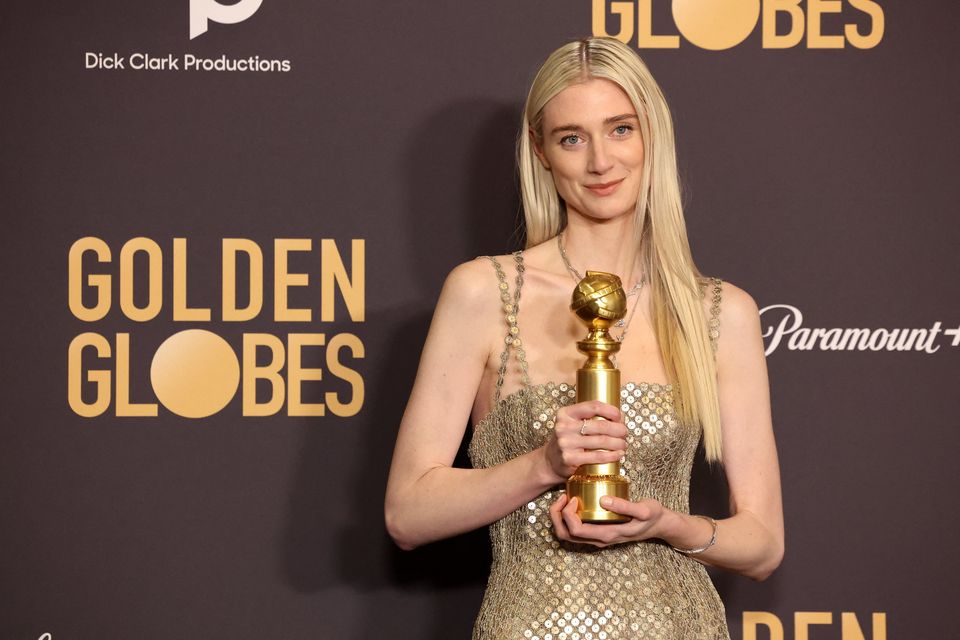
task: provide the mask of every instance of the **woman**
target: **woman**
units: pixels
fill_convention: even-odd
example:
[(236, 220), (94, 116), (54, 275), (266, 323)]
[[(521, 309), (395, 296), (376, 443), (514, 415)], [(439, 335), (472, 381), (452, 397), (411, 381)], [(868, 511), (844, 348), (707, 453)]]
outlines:
[[(494, 555), (491, 577), (474, 631), (474, 638), (728, 638), (723, 608), (701, 562), (763, 580), (779, 565), (783, 551), (782, 505), (758, 309), (750, 295), (728, 283), (701, 278), (690, 254), (681, 207), (671, 117), (659, 87), (634, 51), (613, 38), (590, 38), (565, 44), (547, 59), (534, 81), (526, 103), (518, 149), (528, 248), (511, 256), (475, 260), (456, 267), (444, 283), (399, 434), (387, 489), (386, 520), (390, 534), (404, 550), (490, 524)], [(599, 402), (576, 403), (570, 379), (583, 360), (574, 345), (586, 332), (568, 308), (572, 288), (587, 269), (619, 274), (628, 293), (628, 316), (612, 332), (622, 343), (616, 360), (624, 381), (619, 408)], [(561, 486), (580, 464), (618, 461), (631, 482), (630, 500), (604, 498), (602, 506), (630, 518), (623, 524), (583, 524)], [(709, 461), (723, 461), (729, 485), (731, 516), (720, 520), (688, 513), (689, 470), (701, 436)], [(469, 450), (476, 469), (451, 468), (469, 416), (475, 426)]]

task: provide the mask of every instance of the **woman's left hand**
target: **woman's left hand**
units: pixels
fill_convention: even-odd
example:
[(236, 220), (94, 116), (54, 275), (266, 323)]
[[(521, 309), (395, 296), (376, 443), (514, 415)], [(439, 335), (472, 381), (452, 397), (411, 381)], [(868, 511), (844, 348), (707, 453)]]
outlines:
[(602, 547), (632, 541), (639, 541), (658, 537), (661, 520), (667, 510), (656, 499), (645, 499), (635, 502), (608, 496), (601, 498), (601, 506), (606, 509), (632, 518), (628, 522), (617, 524), (591, 524), (582, 522), (577, 514), (578, 504), (577, 498), (569, 499), (564, 492), (551, 506), (549, 510), (556, 539)]

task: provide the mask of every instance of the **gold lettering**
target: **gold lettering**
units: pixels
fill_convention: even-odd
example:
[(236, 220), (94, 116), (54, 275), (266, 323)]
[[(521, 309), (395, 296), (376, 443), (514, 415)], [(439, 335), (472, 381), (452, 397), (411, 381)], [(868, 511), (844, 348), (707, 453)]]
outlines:
[(83, 401), (81, 392), (83, 368), (82, 363), (82, 354), (85, 347), (94, 347), (98, 357), (103, 358), (111, 357), (111, 348), (109, 342), (102, 336), (95, 333), (87, 332), (76, 336), (71, 342), (68, 349), (68, 402), (72, 410), (78, 415), (85, 417), (95, 417), (104, 413), (109, 406), (111, 398), (111, 373), (109, 369), (90, 369), (87, 373), (87, 380), (94, 383), (96, 387), (96, 397), (93, 403), (87, 403)]
[(876, 47), (882, 39), (885, 28), (885, 17), (882, 8), (875, 2), (871, 0), (849, 0), (851, 6), (870, 16), (873, 28), (865, 35), (860, 34), (855, 24), (847, 24), (844, 31), (847, 39), (852, 46), (862, 49), (866, 49)]
[(335, 318), (335, 310), (334, 291), (339, 287), (352, 322), (363, 322), (365, 318), (365, 245), (363, 239), (353, 239), (351, 243), (351, 263), (352, 283), (346, 270), (334, 240), (330, 239), (321, 239), (321, 322), (332, 322)]
[(784, 632), (782, 623), (777, 616), (769, 612), (755, 611), (744, 611), (742, 616), (743, 640), (757, 640), (757, 626), (762, 625), (766, 626), (769, 632), (769, 640), (784, 640)]
[(187, 271), (186, 238), (174, 238), (173, 243), (173, 294), (174, 300), (173, 321), (210, 321), (211, 313), (209, 308), (188, 308), (187, 295)]
[(287, 370), (288, 384), (288, 394), (287, 413), (291, 416), (324, 416), (326, 407), (321, 403), (302, 403), (301, 398), (301, 383), (306, 380), (317, 381), (322, 380), (322, 370), (317, 368), (304, 368), (302, 364), (301, 351), (304, 346), (323, 346), (325, 342), (325, 334), (291, 333), (288, 337), (288, 366)]
[(634, 31), (634, 3), (619, 1), (610, 2), (610, 8), (611, 14), (617, 14), (621, 15), (619, 30), (615, 35), (608, 34), (606, 30), (606, 8), (607, 0), (592, 0), (592, 28), (594, 37), (613, 37), (626, 44), (632, 39)]
[[(766, 49), (771, 48), (777, 49), (793, 47), (802, 41), (804, 32), (804, 12), (799, 6), (800, 0), (765, 0), (762, 6), (763, 16), (762, 20), (763, 42), (762, 46)], [(776, 15), (781, 12), (786, 12), (790, 18), (790, 29), (788, 33), (781, 35), (776, 34)]]
[(327, 367), (331, 374), (348, 382), (352, 388), (351, 400), (347, 403), (342, 403), (334, 392), (327, 392), (324, 397), (333, 414), (342, 417), (349, 417), (357, 414), (361, 409), (364, 399), (364, 379), (356, 370), (341, 365), (339, 353), (342, 347), (349, 347), (354, 358), (364, 358), (364, 346), (362, 342), (357, 336), (347, 333), (342, 333), (334, 336), (329, 342), (326, 355)]
[[(857, 620), (855, 613), (849, 612), (844, 612), (841, 614), (842, 636), (842, 640), (866, 640), (863, 632)], [(886, 613), (872, 613), (872, 640), (886, 640), (887, 636), (886, 631)]]
[[(285, 356), (283, 343), (273, 335), (262, 333), (248, 333), (243, 335), (243, 367), (242, 371), (243, 387), (243, 416), (268, 416), (276, 414), (282, 407), (285, 394), (285, 382), (279, 372), (284, 365)], [(256, 382), (259, 378), (270, 381), (272, 391), (270, 399), (264, 403), (256, 403)], [(270, 363), (263, 366), (257, 366), (256, 362), (257, 348), (260, 346), (268, 347), (272, 354)]]
[(845, 45), (844, 35), (823, 35), (821, 31), (822, 23), (822, 14), (827, 13), (840, 13), (842, 9), (842, 0), (807, 0), (807, 48), (821, 48), (842, 49)]
[[(222, 258), (222, 313), (224, 321), (245, 321), (253, 319), (260, 313), (263, 303), (263, 255), (259, 246), (254, 242), (248, 239), (236, 238), (223, 239)], [(237, 284), (236, 279), (236, 257), (241, 251), (248, 256), (250, 264), (249, 303), (244, 309), (238, 309), (236, 305)]]
[(830, 625), (832, 622), (832, 613), (828, 612), (795, 612), (794, 617), (794, 626), (795, 640), (809, 640), (809, 626), (814, 625)]
[(158, 405), (154, 403), (130, 403), (130, 370), (129, 333), (117, 333), (116, 338), (116, 356), (115, 360), (116, 374), (116, 416), (133, 417), (158, 416)]
[(111, 258), (111, 253), (107, 244), (101, 239), (94, 237), (83, 237), (74, 242), (70, 249), (68, 259), (68, 297), (69, 307), (74, 316), (81, 320), (89, 322), (100, 320), (106, 316), (111, 306), (111, 276), (107, 274), (91, 274), (87, 276), (87, 285), (94, 287), (96, 291), (96, 305), (91, 308), (85, 307), (82, 302), (83, 274), (82, 259), (85, 252), (92, 251), (96, 254), (98, 262), (109, 262)]
[(275, 239), (274, 305), (276, 321), (294, 321), (309, 322), (312, 318), (311, 309), (291, 309), (288, 305), (287, 288), (295, 286), (306, 286), (310, 280), (308, 274), (302, 273), (292, 274), (288, 272), (288, 253), (292, 251), (309, 251), (312, 246), (312, 239)]
[(669, 49), (675, 49), (680, 47), (680, 39), (678, 35), (654, 35), (652, 32), (652, 0), (638, 0), (638, 47), (646, 49), (660, 48)]
[[(155, 241), (144, 237), (130, 239), (122, 248), (120, 258), (120, 304), (123, 312), (129, 319), (141, 322), (148, 321), (156, 317), (162, 307), (162, 251)], [(146, 306), (141, 308), (135, 306), (134, 297), (134, 255), (141, 250), (148, 254), (148, 302)]]

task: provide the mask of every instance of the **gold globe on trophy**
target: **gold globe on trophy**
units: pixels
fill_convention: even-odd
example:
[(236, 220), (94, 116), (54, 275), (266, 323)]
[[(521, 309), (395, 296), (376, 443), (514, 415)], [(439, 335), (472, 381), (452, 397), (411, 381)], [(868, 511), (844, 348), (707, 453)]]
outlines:
[[(614, 406), (619, 406), (620, 372), (610, 359), (620, 350), (620, 343), (609, 334), (609, 327), (627, 314), (627, 299), (620, 279), (616, 274), (588, 270), (573, 292), (571, 308), (588, 329), (586, 339), (577, 342), (577, 349), (588, 358), (577, 372), (577, 402), (599, 400)], [(566, 486), (567, 495), (578, 499), (578, 514), (582, 521), (593, 523), (619, 523), (628, 521), (629, 517), (604, 509), (599, 502), (604, 495), (629, 499), (629, 481), (620, 472), (619, 462), (581, 465), (568, 480)]]

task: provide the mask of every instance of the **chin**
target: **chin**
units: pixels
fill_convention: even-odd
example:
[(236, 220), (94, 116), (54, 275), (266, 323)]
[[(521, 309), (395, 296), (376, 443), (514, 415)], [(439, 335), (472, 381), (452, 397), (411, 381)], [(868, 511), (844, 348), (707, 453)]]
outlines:
[(601, 222), (606, 222), (628, 217), (633, 217), (636, 205), (634, 204), (628, 208), (618, 207), (609, 207), (589, 209), (585, 211), (584, 215), (588, 218)]

